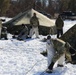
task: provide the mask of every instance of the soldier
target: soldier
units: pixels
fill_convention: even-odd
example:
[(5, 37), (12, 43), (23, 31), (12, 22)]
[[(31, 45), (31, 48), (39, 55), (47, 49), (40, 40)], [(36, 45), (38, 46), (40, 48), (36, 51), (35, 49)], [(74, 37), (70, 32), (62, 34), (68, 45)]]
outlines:
[(60, 34), (62, 37), (63, 33), (63, 29), (64, 23), (60, 15), (59, 15), (55, 23), (57, 30), (57, 37), (58, 39)]
[(28, 29), (26, 25), (22, 24), (23, 28), (23, 29), (19, 34), (17, 38), (18, 40), (22, 40), (26, 38), (27, 38), (28, 34)]
[(39, 33), (38, 29), (39, 23), (38, 19), (36, 15), (36, 13), (34, 13), (32, 18), (30, 20), (30, 24), (32, 27), (30, 30), (29, 38), (30, 36), (30, 39), (35, 32), (36, 38), (39, 38)]
[(1, 36), (2, 24), (2, 19), (0, 19), (0, 38), (1, 40)]
[[(47, 58), (48, 64), (48, 68), (53, 58), (55, 51), (53, 42), (51, 38), (51, 36), (47, 36), (46, 46), (47, 56), (48, 60)], [(46, 71), (50, 72), (48, 71), (50, 71), (49, 67)]]
[[(48, 48), (47, 48), (48, 49), (47, 51), (49, 51), (47, 52), (48, 56), (49, 57), (48, 59), (51, 62), (50, 65), (48, 65), (48, 69), (46, 70), (46, 72), (52, 73), (53, 70), (53, 67), (57, 60), (58, 60), (58, 65), (56, 66), (63, 67), (64, 61), (65, 60), (65, 54), (68, 61), (70, 61), (70, 62), (73, 60), (71, 59), (71, 55), (69, 51), (70, 46), (69, 43), (65, 43), (65, 42), (59, 39), (52, 39), (52, 42), (51, 39), (46, 38), (49, 40), (50, 43), (49, 44), (51, 44), (53, 42), (53, 44), (52, 45), (47, 46)], [(50, 37), (50, 36), (47, 36)], [(48, 53), (48, 52), (50, 52)], [(53, 53), (51, 54), (51, 53)], [(49, 59), (49, 58), (51, 58)], [(50, 46), (50, 47), (49, 47)], [(52, 49), (51, 49), (52, 48)], [(51, 56), (51, 57), (50, 57)]]
[(7, 27), (2, 26), (1, 37), (1, 38), (5, 38), (3, 39), (8, 40), (7, 35)]

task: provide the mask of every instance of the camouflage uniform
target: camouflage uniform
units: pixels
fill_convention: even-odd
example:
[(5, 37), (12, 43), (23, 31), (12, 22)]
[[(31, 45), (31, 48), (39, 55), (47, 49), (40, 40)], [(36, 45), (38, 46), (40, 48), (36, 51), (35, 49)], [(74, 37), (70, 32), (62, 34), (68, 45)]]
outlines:
[(59, 15), (55, 23), (57, 30), (57, 38), (59, 38), (59, 34), (63, 35), (63, 29), (64, 23), (61, 17)]
[(32, 27), (30, 31), (30, 35), (28, 36), (32, 37), (32, 36), (35, 32), (37, 38), (39, 35), (38, 29), (39, 23), (37, 16), (36, 18), (36, 13), (34, 13), (34, 16), (30, 19), (30, 23)]
[(70, 46), (69, 43), (65, 43), (65, 42), (59, 39), (52, 39), (54, 46), (55, 53), (54, 54), (52, 57), (52, 59), (51, 63), (48, 67), (49, 71), (50, 69), (51, 71), (52, 72), (54, 64), (55, 64), (58, 59), (58, 66), (59, 64), (62, 68), (65, 58), (65, 55), (68, 61), (73, 61), (71, 59), (71, 55), (69, 51)]
[(0, 18), (0, 38), (1, 40), (1, 36), (2, 24), (2, 20)]
[(19, 34), (17, 39), (19, 40), (23, 40), (23, 39), (27, 38), (28, 34), (28, 30), (27, 26), (23, 25), (24, 27), (24, 29), (19, 33), (21, 34)]
[(56, 49), (55, 55), (56, 56), (54, 56), (52, 61), (55, 62), (56, 62), (64, 53), (66, 57), (68, 61), (69, 61), (73, 60), (71, 59), (71, 55), (69, 51), (70, 46), (68, 42), (67, 45), (65, 42), (59, 39), (54, 39), (56, 40), (53, 40), (55, 51)]

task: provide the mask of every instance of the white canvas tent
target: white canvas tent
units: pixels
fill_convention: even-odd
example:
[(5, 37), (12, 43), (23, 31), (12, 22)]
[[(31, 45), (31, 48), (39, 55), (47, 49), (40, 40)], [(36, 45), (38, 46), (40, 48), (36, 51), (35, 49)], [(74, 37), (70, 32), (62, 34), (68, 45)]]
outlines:
[(26, 11), (22, 13), (22, 12), (9, 21), (5, 23), (4, 24), (4, 25), (9, 26), (13, 25), (14, 26), (25, 24), (29, 25), (30, 23), (30, 19), (33, 15), (33, 13), (36, 13), (39, 20), (40, 27), (41, 26), (51, 28), (50, 32), (51, 30), (51, 34), (55, 33), (55, 25), (54, 21), (50, 19), (44, 15), (33, 9), (29, 9), (31, 10)]
[(54, 21), (50, 19), (44, 15), (33, 9), (31, 9), (27, 11), (19, 14), (9, 21), (4, 24), (10, 23), (14, 25), (28, 24), (30, 24), (30, 19), (33, 15), (33, 13), (36, 13), (38, 18), (39, 18), (40, 25), (48, 27), (55, 26)]
[(39, 20), (40, 25), (48, 27), (54, 26), (55, 25), (53, 21), (47, 17), (33, 9), (30, 9), (32, 10), (28, 10), (30, 11), (26, 13), (28, 14), (26, 14), (19, 20), (13, 23), (16, 25), (25, 24), (30, 24), (30, 19), (33, 15), (33, 13), (36, 13)]

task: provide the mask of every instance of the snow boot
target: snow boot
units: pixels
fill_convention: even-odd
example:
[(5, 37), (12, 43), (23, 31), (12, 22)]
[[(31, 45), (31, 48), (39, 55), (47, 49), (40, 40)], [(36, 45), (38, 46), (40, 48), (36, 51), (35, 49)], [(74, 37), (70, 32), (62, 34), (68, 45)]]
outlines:
[(30, 39), (32, 38), (27, 36), (26, 39)]
[(47, 74), (48, 73), (52, 73), (53, 71), (49, 69), (46, 69)]
[(5, 38), (5, 40), (8, 40), (8, 38)]
[(48, 73), (52, 73), (53, 71), (54, 62), (52, 62), (49, 66), (47, 70), (45, 71)]
[(16, 38), (15, 34), (14, 36), (13, 34), (12, 38)]
[(57, 67), (65, 67), (62, 65), (58, 64)]

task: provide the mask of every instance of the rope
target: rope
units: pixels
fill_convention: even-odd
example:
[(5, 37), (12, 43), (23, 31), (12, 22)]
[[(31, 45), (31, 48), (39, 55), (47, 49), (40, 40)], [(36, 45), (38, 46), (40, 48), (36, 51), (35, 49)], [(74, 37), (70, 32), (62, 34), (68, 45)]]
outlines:
[[(27, 75), (34, 67), (34, 65), (35, 67), (37, 63), (43, 60), (45, 59), (43, 59), (38, 61), (31, 67), (31, 69), (27, 71), (25, 75)], [(43, 72), (40, 74), (41, 75)]]

